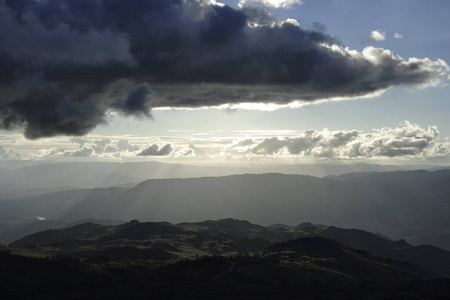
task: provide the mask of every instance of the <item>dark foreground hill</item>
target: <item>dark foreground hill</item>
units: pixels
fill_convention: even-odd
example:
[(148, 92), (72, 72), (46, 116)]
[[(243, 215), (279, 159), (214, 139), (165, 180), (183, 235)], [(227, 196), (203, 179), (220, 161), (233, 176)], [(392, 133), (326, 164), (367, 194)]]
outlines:
[(357, 228), (382, 233), (397, 239), (403, 238), (418, 244), (425, 242), (450, 250), (450, 170), (428, 171), (420, 170), (377, 173), (357, 173), (329, 178), (320, 178), (298, 175), (271, 174), (181, 179), (146, 180), (133, 188), (116, 188), (67, 191), (26, 198), (0, 201), (0, 218), (7, 220), (20, 220), (34, 218), (38, 216), (51, 220), (70, 222), (88, 218), (97, 219), (124, 220), (136, 219), (147, 221), (193, 222), (203, 220), (206, 216), (211, 219), (232, 218), (245, 219), (255, 223), (268, 225), (276, 223), (297, 224), (307, 220), (316, 223), (348, 228)]
[[(427, 271), (430, 276), (439, 277), (450, 276), (450, 252), (431, 246), (412, 246), (403, 240), (397, 241), (388, 240), (368, 232), (360, 230), (351, 230), (304, 223), (297, 226), (271, 226), (267, 227), (253, 224), (247, 221), (231, 219), (223, 219), (216, 221), (207, 221), (195, 223), (181, 223), (176, 225), (166, 222), (148, 222), (142, 223), (135, 220), (121, 225), (109, 226), (91, 223), (86, 223), (62, 229), (44, 231), (27, 236), (11, 244), (11, 247), (29, 248), (25, 251), (44, 257), (74, 257), (82, 259), (95, 259), (99, 257), (110, 257), (124, 259), (144, 259), (160, 262), (181, 259), (193, 259), (201, 256), (218, 255), (233, 255), (252, 252), (259, 252), (275, 243), (285, 242), (294, 239), (309, 237), (325, 238), (341, 243), (319, 246), (325, 249), (344, 247), (362, 250), (358, 255), (366, 252), (381, 257), (387, 257), (393, 260), (404, 261), (418, 266)], [(362, 255), (367, 262), (374, 257)], [(13, 249), (22, 254), (25, 250)], [(318, 251), (307, 255), (319, 255)]]
[(80, 224), (90, 222), (103, 225), (116, 225), (126, 223), (122, 221), (111, 220), (89, 219), (83, 219), (77, 221), (68, 223), (63, 221), (57, 220), (36, 220), (14, 221), (6, 221), (1, 224), (0, 222), (0, 244), (8, 244), (13, 241), (34, 233), (51, 229), (57, 229), (61, 228), (74, 226)]
[(294, 239), (284, 243), (277, 243), (261, 250), (232, 255), (202, 256), (198, 258), (161, 263), (144, 260), (115, 259), (103, 256), (82, 261), (78, 259), (61, 257), (50, 259), (24, 257), (0, 252), (0, 293), (2, 299), (259, 299), (447, 299), (450, 289), (450, 282), (445, 279), (435, 279), (427, 272), (412, 264), (374, 256), (364, 251), (352, 249), (336, 242), (318, 237)]

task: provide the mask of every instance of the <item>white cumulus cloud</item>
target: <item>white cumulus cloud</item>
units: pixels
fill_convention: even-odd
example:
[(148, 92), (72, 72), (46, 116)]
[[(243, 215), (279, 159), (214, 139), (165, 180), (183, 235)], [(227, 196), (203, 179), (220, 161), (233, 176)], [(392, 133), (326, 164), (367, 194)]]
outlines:
[(378, 30), (374, 30), (371, 32), (371, 36), (370, 36), (372, 40), (377, 41), (385, 41), (386, 37), (385, 33)]
[(0, 159), (5, 160), (9, 160), (20, 159), (20, 154), (17, 152), (13, 150), (5, 148), (5, 146), (1, 144), (0, 145)]
[[(307, 158), (335, 158), (342, 159), (365, 158), (395, 158), (418, 157), (429, 157), (447, 155), (449, 152), (448, 143), (438, 143), (439, 132), (436, 126), (430, 126), (426, 129), (406, 121), (401, 126), (394, 128), (387, 127), (380, 129), (376, 129), (371, 132), (366, 133), (359, 130), (342, 131), (330, 131), (326, 129), (321, 131), (315, 130), (307, 130), (295, 136), (275, 137), (266, 138), (258, 141), (254, 141), (247, 139), (242, 141), (242, 143), (235, 143), (235, 147), (245, 145), (247, 148), (247, 154), (251, 156), (255, 155), (260, 156), (293, 156)], [(238, 150), (242, 153), (242, 148)]]

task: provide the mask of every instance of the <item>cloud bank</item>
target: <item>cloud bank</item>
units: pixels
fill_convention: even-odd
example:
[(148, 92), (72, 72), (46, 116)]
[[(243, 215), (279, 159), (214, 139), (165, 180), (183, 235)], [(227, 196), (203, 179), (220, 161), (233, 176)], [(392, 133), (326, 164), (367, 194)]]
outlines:
[(277, 137), (267, 138), (259, 142), (249, 140), (243, 141), (235, 146), (239, 147), (246, 144), (247, 152), (256, 155), (275, 155), (280, 154), (316, 158), (338, 158), (342, 159), (365, 158), (387, 158), (410, 157), (431, 157), (449, 153), (445, 145), (437, 142), (439, 135), (438, 129), (434, 126), (429, 126), (428, 129), (423, 129), (419, 125), (406, 122), (402, 127), (392, 128), (384, 128), (368, 133), (357, 130), (346, 131), (308, 130), (297, 136), (280, 138)]
[(38, 141), (26, 140), (20, 134), (0, 136), (0, 159), (70, 160), (87, 160), (138, 161), (147, 160), (205, 162), (203, 163), (235, 161), (243, 162), (256, 161), (280, 161), (343, 160), (355, 161), (362, 160), (416, 162), (448, 163), (450, 156), (450, 138), (439, 136), (439, 129), (435, 126), (422, 127), (406, 121), (397, 127), (386, 127), (369, 131), (353, 130), (321, 130), (311, 129), (303, 131), (287, 130), (254, 130), (230, 132), (228, 136), (217, 137), (213, 135), (204, 135), (200, 137), (193, 135), (181, 135), (159, 137), (153, 136), (107, 136), (91, 135), (81, 138), (57, 137)]
[[(278, 21), (262, 9), (245, 7), (237, 9), (212, 1), (176, 0), (69, 0), (49, 1), (27, 0), (3, 0), (0, 4), (0, 129), (23, 129), (26, 137), (32, 139), (62, 135), (77, 136), (86, 134), (98, 125), (107, 123), (107, 113), (113, 111), (129, 116), (148, 117), (153, 107), (188, 108), (211, 107), (244, 103), (261, 103), (288, 104), (294, 101), (307, 102), (335, 99), (357, 98), (376, 94), (398, 85), (417, 86), (435, 85), (448, 78), (449, 68), (445, 61), (413, 58), (405, 60), (384, 49), (369, 47), (360, 52), (350, 50), (320, 29), (308, 30), (299, 27), (295, 20)], [(282, 6), (299, 1), (262, 1)]]

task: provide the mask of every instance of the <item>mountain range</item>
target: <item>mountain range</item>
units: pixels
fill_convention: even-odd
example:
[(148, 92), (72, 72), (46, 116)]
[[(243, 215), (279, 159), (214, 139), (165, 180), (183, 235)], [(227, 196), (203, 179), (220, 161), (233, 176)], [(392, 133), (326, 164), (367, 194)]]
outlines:
[(340, 175), (352, 172), (379, 172), (418, 169), (431, 169), (442, 168), (442, 166), (428, 165), (382, 165), (361, 163), (349, 164), (329, 164), (323, 163), (283, 165), (263, 165), (255, 167), (233, 166), (228, 165), (218, 166), (187, 165), (152, 161), (146, 162), (73, 162), (69, 163), (59, 162), (17, 161), (0, 161), (0, 199), (15, 198), (78, 188), (103, 188), (115, 186), (126, 186), (130, 187), (148, 179), (189, 178), (215, 176), (213, 177), (241, 174), (253, 174), (274, 173), (297, 174), (321, 177), (332, 175)]
[(402, 239), (415, 244), (430, 244), (450, 250), (450, 169), (433, 171), (407, 171), (356, 173), (321, 178), (309, 176), (269, 173), (181, 179), (152, 179), (144, 181), (131, 188), (119, 187), (71, 190), (0, 201), (0, 219), (4, 220), (0, 233), (1, 238), (11, 241), (22, 236), (11, 234), (11, 226), (6, 223), (16, 220), (35, 220), (37, 216), (42, 219), (62, 221), (68, 223), (85, 219), (124, 220), (137, 219), (143, 221), (168, 221), (172, 223), (202, 221), (206, 215), (211, 219), (233, 218), (244, 219), (257, 224), (267, 225), (279, 223), (294, 224), (309, 222), (347, 228), (357, 228), (384, 234), (395, 239)]

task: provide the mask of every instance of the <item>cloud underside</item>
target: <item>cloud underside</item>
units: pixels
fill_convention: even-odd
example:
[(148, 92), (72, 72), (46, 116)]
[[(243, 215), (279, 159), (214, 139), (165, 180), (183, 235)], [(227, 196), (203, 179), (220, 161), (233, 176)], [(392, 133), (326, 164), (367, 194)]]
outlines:
[(24, 128), (25, 137), (32, 139), (61, 135), (85, 135), (99, 124), (106, 123), (106, 113), (113, 111), (132, 116), (150, 116), (151, 109), (163, 107), (184, 108), (213, 107), (229, 104), (248, 103), (265, 103), (286, 104), (296, 101), (307, 103), (324, 100), (356, 98), (376, 94), (394, 86), (420, 86), (435, 85), (448, 78), (448, 67), (445, 61), (413, 58), (405, 60), (384, 49), (368, 47), (361, 52), (350, 50), (322, 30), (307, 30), (300, 28), (294, 20), (278, 21), (262, 9), (244, 7), (237, 9), (207, 1), (157, 0), (112, 0), (48, 1), (26, 0), (21, 1), (7, 0), (0, 3), (0, 129)]
[[(444, 158), (450, 156), (450, 141), (440, 142), (438, 129), (434, 126), (423, 128), (416, 124), (406, 122), (401, 126), (392, 129), (388, 127), (368, 132), (356, 130), (308, 130), (283, 136), (269, 135), (265, 137), (256, 137), (247, 138), (229, 137), (222, 139), (169, 138), (159, 139), (152, 141), (143, 142), (141, 138), (133, 140), (110, 138), (97, 139), (87, 138), (72, 138), (67, 147), (74, 144), (78, 145), (77, 149), (69, 150), (58, 148), (41, 149), (29, 157), (34, 159), (59, 158), (99, 158), (117, 159), (146, 157), (170, 159), (193, 158), (206, 160), (211, 159), (265, 159), (269, 158), (302, 159), (393, 159), (414, 158), (421, 159)], [(0, 144), (0, 156), (6, 159), (13, 159), (20, 158), (14, 148), (10, 149)]]
[(154, 145), (150, 145), (141, 150), (137, 155), (140, 156), (165, 156), (169, 155), (172, 151), (173, 150), (171, 145), (169, 144), (167, 144), (160, 148), (159, 147), (157, 144), (152, 144)]

